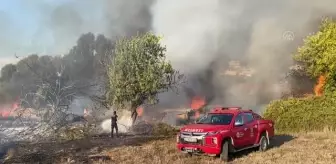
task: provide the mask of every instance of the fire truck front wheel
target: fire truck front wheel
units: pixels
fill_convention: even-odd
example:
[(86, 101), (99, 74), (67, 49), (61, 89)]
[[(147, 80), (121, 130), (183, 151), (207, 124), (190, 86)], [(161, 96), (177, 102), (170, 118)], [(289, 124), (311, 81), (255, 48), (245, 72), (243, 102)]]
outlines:
[(225, 142), (223, 143), (221, 152), (220, 157), (221, 160), (227, 162), (229, 161), (229, 141), (225, 140), (227, 141), (223, 141)]

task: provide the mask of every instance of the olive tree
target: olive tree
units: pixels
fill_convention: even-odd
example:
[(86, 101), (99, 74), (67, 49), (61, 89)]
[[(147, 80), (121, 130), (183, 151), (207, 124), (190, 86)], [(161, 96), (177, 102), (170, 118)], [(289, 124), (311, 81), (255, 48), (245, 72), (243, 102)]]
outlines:
[(136, 111), (137, 107), (144, 104), (154, 104), (158, 102), (158, 94), (170, 90), (168, 89), (176, 88), (181, 81), (183, 75), (173, 69), (172, 65), (165, 58), (166, 47), (160, 44), (160, 40), (161, 38), (151, 33), (146, 33), (141, 35), (137, 35), (133, 37), (120, 39), (116, 44), (115, 51), (110, 63), (107, 68), (107, 70), (109, 85), (107, 95), (109, 104), (117, 108), (126, 108), (131, 110), (133, 123), (135, 122), (138, 115)]
[(336, 87), (336, 28), (336, 22), (331, 19), (323, 19), (322, 23), (318, 32), (307, 37), (304, 41), (303, 46), (298, 49), (298, 53), (294, 57), (294, 59), (304, 64), (306, 71), (313, 77), (317, 77), (322, 75), (326, 76), (327, 81), (324, 89), (327, 91), (331, 92), (335, 91)]

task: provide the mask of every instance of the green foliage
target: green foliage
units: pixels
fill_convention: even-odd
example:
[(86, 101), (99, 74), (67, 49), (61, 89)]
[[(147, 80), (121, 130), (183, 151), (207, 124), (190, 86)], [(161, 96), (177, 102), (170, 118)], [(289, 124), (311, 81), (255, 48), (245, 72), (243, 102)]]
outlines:
[(297, 98), (293, 98), (282, 100), (277, 100), (272, 102), (268, 105), (264, 115), (265, 118), (275, 121), (275, 126), (278, 131), (285, 132), (296, 132), (319, 131), (323, 131), (324, 128), (336, 129), (336, 98), (327, 96), (320, 97)]
[(331, 19), (324, 19), (320, 27), (320, 30), (316, 33), (307, 37), (304, 41), (304, 45), (298, 49), (298, 53), (294, 57), (294, 59), (304, 64), (307, 72), (313, 77), (317, 77), (323, 74), (326, 74), (327, 81), (324, 90), (333, 92), (336, 88), (336, 46), (336, 22)]
[(181, 76), (173, 69), (171, 64), (165, 60), (165, 56), (166, 48), (160, 44), (160, 38), (151, 33), (147, 33), (143, 35), (138, 35), (129, 39), (125, 38), (118, 41), (116, 45), (114, 57), (108, 68), (109, 90), (108, 95), (110, 104), (122, 108), (131, 106), (131, 109), (134, 113), (135, 108), (145, 103), (154, 104), (158, 102), (157, 95), (158, 93), (166, 91), (171, 87), (177, 85)]
[[(326, 82), (323, 88), (326, 94), (321, 97), (293, 98), (273, 101), (268, 105), (263, 117), (276, 121), (275, 122), (277, 131), (289, 132), (323, 131), (325, 128), (336, 129), (336, 95), (335, 97), (336, 86), (336, 22), (331, 19), (324, 19), (318, 32), (307, 37), (304, 41), (303, 46), (298, 49), (298, 53), (293, 57), (297, 62), (302, 63), (306, 72), (312, 77), (316, 78), (322, 75), (326, 75)], [(300, 85), (307, 83), (308, 79), (304, 79)]]

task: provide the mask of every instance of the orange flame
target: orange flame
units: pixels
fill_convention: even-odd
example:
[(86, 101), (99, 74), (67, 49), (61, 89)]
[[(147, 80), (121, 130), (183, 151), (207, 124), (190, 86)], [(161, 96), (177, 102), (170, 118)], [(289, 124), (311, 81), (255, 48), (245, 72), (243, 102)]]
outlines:
[(19, 108), (19, 104), (18, 103), (14, 103), (12, 108), (14, 109), (12, 110), (17, 110), (15, 109)]
[(200, 117), (200, 113), (199, 109), (203, 107), (206, 103), (204, 98), (197, 96), (193, 97), (193, 98), (191, 102), (191, 107), (194, 111), (195, 109), (195, 119), (198, 119)]
[(195, 113), (195, 117), (197, 120), (200, 116), (200, 113), (201, 112), (197, 111)]
[(13, 102), (15, 103), (8, 105), (10, 104), (2, 105), (0, 107), (0, 117), (7, 117), (14, 116), (16, 111), (19, 107), (19, 103), (17, 102)]
[(141, 107), (138, 107), (136, 110), (139, 117), (140, 115), (140, 118), (143, 114), (143, 110), (144, 111), (143, 107), (139, 106)]
[(0, 113), (2, 117), (9, 117), (11, 112), (7, 111), (3, 111)]
[(193, 97), (193, 98), (191, 102), (191, 108), (194, 110), (198, 110), (205, 105), (205, 101), (204, 98), (197, 96)]
[(323, 88), (325, 84), (326, 79), (325, 75), (321, 75), (320, 77), (319, 75), (318, 81), (316, 86), (315, 84), (314, 91), (315, 95), (318, 96), (322, 96), (323, 92)]

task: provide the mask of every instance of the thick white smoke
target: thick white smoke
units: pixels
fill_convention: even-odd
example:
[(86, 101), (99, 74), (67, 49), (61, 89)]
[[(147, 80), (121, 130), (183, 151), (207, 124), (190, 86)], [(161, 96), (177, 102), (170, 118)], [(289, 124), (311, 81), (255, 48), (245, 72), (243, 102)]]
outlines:
[[(129, 129), (132, 125), (131, 112), (125, 110), (118, 114), (119, 118), (118, 119), (118, 132), (123, 133), (129, 132)], [(102, 131), (106, 133), (110, 133), (111, 131), (111, 119), (109, 118), (104, 120), (101, 125)]]
[[(65, 53), (73, 46), (80, 35), (87, 32), (100, 33), (114, 39), (122, 35), (130, 35), (149, 30), (151, 25), (153, 31), (164, 36), (162, 43), (167, 46), (167, 57), (176, 69), (188, 74), (201, 74), (210, 69), (214, 72), (214, 76), (205, 76), (202, 85), (206, 85), (205, 90), (220, 92), (219, 97), (216, 92), (215, 97), (233, 105), (240, 105), (239, 103), (255, 104), (260, 95), (252, 96), (247, 94), (240, 83), (230, 83), (216, 76), (221, 73), (221, 66), (225, 68), (229, 60), (241, 60), (245, 62), (257, 72), (249, 82), (257, 93), (261, 90), (270, 90), (272, 96), (266, 93), (266, 97), (279, 97), (282, 90), (272, 86), (278, 79), (278, 75), (285, 72), (288, 66), (292, 64), (291, 55), (302, 42), (302, 38), (310, 33), (315, 31), (322, 17), (336, 15), (336, 0), (241, 0), (113, 0), (79, 1), (73, 0), (63, 1), (59, 3), (48, 1), (37, 0), (33, 2), (20, 1), (20, 11), (34, 15), (38, 18), (35, 22), (36, 29), (34, 33), (27, 36), (23, 33), (23, 29), (29, 25), (22, 22), (23, 26), (17, 26), (8, 14), (0, 11), (0, 43), (0, 55), (12, 55), (16, 53), (24, 57), (27, 53), (54, 54)], [(294, 41), (283, 36), (288, 30), (294, 34)], [(173, 100), (166, 98), (167, 104), (172, 104)], [(0, 57), (0, 61), (8, 62)]]
[(175, 1), (173, 2), (169, 0), (158, 0), (153, 7), (153, 29), (158, 33), (163, 35), (163, 44), (168, 46), (167, 47), (168, 60), (172, 62), (174, 67), (185, 72), (197, 72), (206, 69), (215, 57), (216, 57), (218, 48), (218, 40), (220, 32), (220, 25), (218, 20), (220, 19), (218, 12), (218, 2), (213, 0), (212, 1), (196, 0), (187, 0)]
[[(257, 72), (249, 82), (255, 89), (257, 96), (248, 95), (244, 89), (237, 83), (217, 82), (216, 87), (217, 89), (227, 88), (222, 90), (226, 103), (241, 105), (257, 105), (258, 99), (263, 91), (268, 89), (268, 97), (278, 98), (282, 92), (277, 86), (273, 85), (279, 81), (279, 75), (287, 71), (289, 66), (293, 64), (291, 56), (302, 42), (302, 39), (310, 33), (316, 31), (322, 17), (336, 15), (336, 1), (332, 0), (322, 0), (318, 1), (310, 0), (298, 0), (294, 1), (290, 0), (240, 0), (236, 1), (226, 0), (157, 0), (152, 7), (153, 20), (152, 25), (153, 30), (158, 34), (163, 35), (163, 39), (162, 43), (167, 46), (167, 57), (172, 63), (174, 67), (185, 73), (192, 74), (208, 69), (214, 62), (218, 65), (227, 65), (229, 60), (239, 60), (245, 62)], [(209, 79), (210, 85), (213, 85), (213, 79)], [(213, 70), (219, 74), (219, 68)]]

